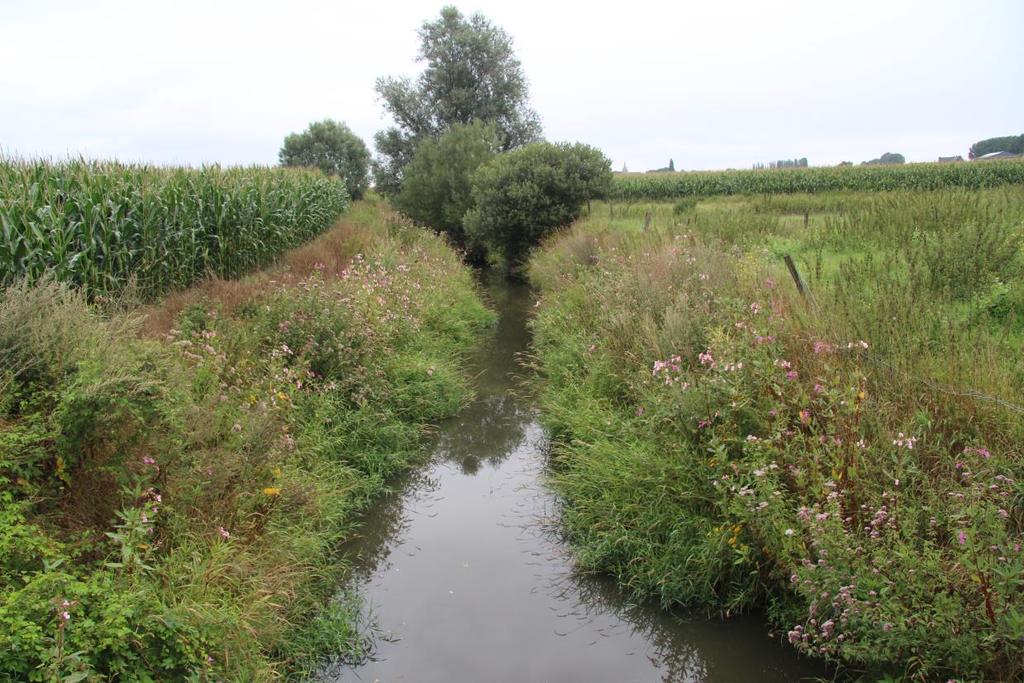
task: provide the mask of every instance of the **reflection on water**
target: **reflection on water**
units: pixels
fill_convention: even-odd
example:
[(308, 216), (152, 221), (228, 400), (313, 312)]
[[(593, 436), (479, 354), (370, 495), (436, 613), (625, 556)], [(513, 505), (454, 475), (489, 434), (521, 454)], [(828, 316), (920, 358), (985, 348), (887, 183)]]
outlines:
[(493, 280), (486, 288), (501, 317), (495, 336), (478, 354), (477, 401), (442, 428), (430, 467), (396, 486), (397, 491), (367, 518), (362, 538), (349, 549), (356, 569), (354, 585), (366, 598), (378, 636), (371, 659), (357, 666), (336, 666), (323, 674), (324, 681), (678, 681), (791, 680), (824, 673), (769, 638), (757, 619), (718, 621), (691, 619), (628, 600), (609, 580), (576, 574), (557, 530), (557, 502), (541, 483), (545, 443), (531, 399), (516, 378), (523, 373), (515, 357), (529, 347), (525, 322), (532, 300), (524, 287)]

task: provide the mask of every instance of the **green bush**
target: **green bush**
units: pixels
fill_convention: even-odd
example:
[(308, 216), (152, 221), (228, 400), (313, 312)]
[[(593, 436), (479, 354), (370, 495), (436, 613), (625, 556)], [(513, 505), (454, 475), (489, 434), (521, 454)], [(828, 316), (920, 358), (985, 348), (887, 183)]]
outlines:
[(531, 249), (558, 227), (566, 226), (578, 217), (585, 201), (607, 195), (611, 182), (610, 161), (598, 150), (582, 144), (535, 143), (501, 155), (479, 168), (473, 179), (473, 198), (475, 206), (466, 214), (465, 227), (467, 234), (485, 244), (503, 257), (512, 268), (523, 262)]
[(469, 246), (463, 224), (464, 215), (472, 208), (471, 179), (476, 170), (494, 157), (499, 148), (496, 129), (491, 125), (476, 122), (468, 125), (456, 124), (437, 140), (427, 139), (418, 146), (411, 162), (405, 167), (401, 191), (392, 202), (397, 208), (418, 223), (447, 234), (454, 244), (464, 248)]

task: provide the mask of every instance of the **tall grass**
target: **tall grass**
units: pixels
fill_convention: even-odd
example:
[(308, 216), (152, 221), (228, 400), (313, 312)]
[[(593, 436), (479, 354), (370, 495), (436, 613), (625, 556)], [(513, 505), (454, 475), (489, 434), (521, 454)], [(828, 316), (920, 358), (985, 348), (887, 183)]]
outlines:
[(925, 163), (891, 166), (828, 167), (641, 174), (616, 174), (610, 197), (616, 201), (655, 201), (691, 196), (712, 196), (742, 194), (775, 194), (831, 192), (844, 190), (855, 191), (930, 190), (956, 187), (977, 189), (1024, 184), (1024, 160), (1005, 160), (1001, 161), (948, 164)]
[(458, 410), (471, 395), (461, 360), (494, 318), (478, 299), (472, 276), (440, 238), (408, 225), (381, 206), (360, 201), (343, 225), (284, 257), (282, 267), (234, 282), (212, 280), (150, 308), (119, 315), (89, 302), (83, 290), (49, 279), (31, 285), (23, 280), (0, 291), (0, 679), (55, 681), (244, 681), (303, 680), (325, 655), (358, 658), (363, 652), (352, 601), (332, 598), (345, 572), (334, 551), (354, 534), (359, 513), (385, 489), (391, 476), (417, 462), (431, 423)]
[[(635, 207), (630, 216), (608, 218), (603, 206), (536, 254), (529, 274), (542, 288), (535, 338), (543, 377), (542, 414), (555, 435), (553, 482), (565, 500), (564, 520), (583, 567), (611, 573), (639, 595), (729, 612), (765, 606), (795, 648), (855, 668), (922, 679), (1017, 680), (1024, 672), (1024, 551), (1024, 453), (1024, 328), (1022, 238), (1024, 234), (1024, 196), (1008, 189), (807, 197), (781, 205), (707, 201), (674, 213), (669, 206)], [(792, 253), (811, 291), (807, 300), (798, 294), (779, 256)], [(654, 216), (648, 231), (639, 228), (636, 213)]]
[(235, 277), (265, 265), (285, 251), (325, 231), (350, 204), (343, 184), (311, 171), (287, 169), (205, 167), (201, 169), (167, 168), (106, 162), (69, 161), (61, 163), (0, 160), (0, 284), (8, 285), (24, 277), (34, 281), (46, 274), (85, 289), (91, 297), (117, 293), (133, 280), (141, 294), (147, 297), (188, 286), (204, 276)]

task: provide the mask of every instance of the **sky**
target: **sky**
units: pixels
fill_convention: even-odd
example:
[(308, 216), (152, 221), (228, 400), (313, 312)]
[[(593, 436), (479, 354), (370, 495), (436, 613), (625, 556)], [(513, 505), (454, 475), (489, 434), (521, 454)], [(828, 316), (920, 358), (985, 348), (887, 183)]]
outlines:
[[(778, 159), (807, 157), (811, 165), (857, 162), (897, 151), (913, 162), (966, 153), (974, 140), (1024, 133), (1024, 0), (871, 0), (784, 2), (727, 0), (589, 3), (475, 0), (457, 5), (466, 15), (478, 11), (511, 34), (548, 140), (590, 143), (604, 151), (615, 168), (636, 171), (666, 166), (671, 157), (677, 170), (741, 168)], [(32, 158), (77, 156), (168, 164), (274, 164), (284, 137), (326, 117), (344, 121), (367, 142), (389, 123), (373, 87), (378, 76), (417, 75), (418, 27), (437, 17), (443, 3), (390, 0), (372, 3), (344, 1), (112, 1), (0, 0), (0, 153)]]

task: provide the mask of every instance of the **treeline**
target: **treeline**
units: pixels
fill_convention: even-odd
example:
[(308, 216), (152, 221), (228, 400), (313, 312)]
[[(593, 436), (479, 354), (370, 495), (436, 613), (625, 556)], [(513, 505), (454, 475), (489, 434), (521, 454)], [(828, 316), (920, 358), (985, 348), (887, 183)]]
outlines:
[(78, 286), (94, 296), (116, 293), (134, 280), (140, 294), (147, 298), (186, 286), (209, 274), (232, 278), (267, 264), (287, 249), (294, 247), (325, 231), (351, 203), (343, 183), (311, 170), (207, 167), (196, 169), (79, 161), (57, 162), (4, 160), (0, 164), (0, 284), (10, 284), (23, 277), (34, 281), (46, 274)]
[(665, 200), (682, 197), (700, 197), (741, 194), (778, 194), (844, 191), (932, 190), (951, 187), (978, 189), (1024, 182), (1024, 163), (1014, 160), (978, 164), (912, 164), (903, 166), (875, 165), (736, 171), (689, 172), (670, 175), (634, 176), (615, 176), (609, 196), (615, 201)]
[(991, 138), (979, 141), (972, 145), (968, 155), (971, 160), (991, 153), (1004, 151), (1016, 154), (1024, 154), (1024, 134), (1017, 136), (1008, 136)]

